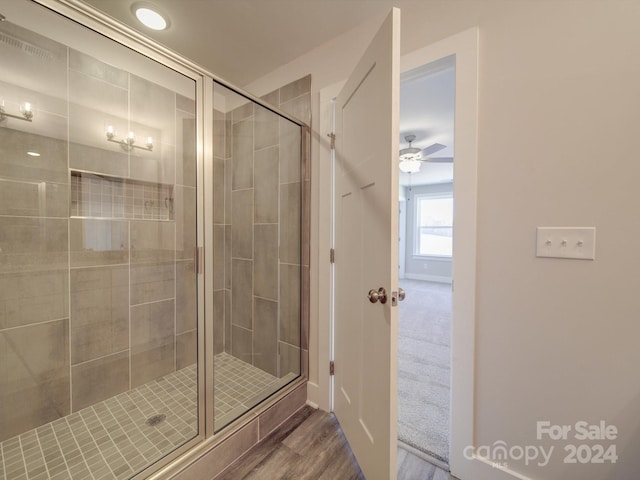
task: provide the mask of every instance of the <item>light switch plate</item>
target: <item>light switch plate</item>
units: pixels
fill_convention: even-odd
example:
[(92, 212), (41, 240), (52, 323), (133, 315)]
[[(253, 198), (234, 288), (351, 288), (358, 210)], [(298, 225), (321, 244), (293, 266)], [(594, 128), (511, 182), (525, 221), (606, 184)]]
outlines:
[(595, 260), (595, 227), (537, 227), (537, 240), (536, 257), (542, 257), (590, 260)]

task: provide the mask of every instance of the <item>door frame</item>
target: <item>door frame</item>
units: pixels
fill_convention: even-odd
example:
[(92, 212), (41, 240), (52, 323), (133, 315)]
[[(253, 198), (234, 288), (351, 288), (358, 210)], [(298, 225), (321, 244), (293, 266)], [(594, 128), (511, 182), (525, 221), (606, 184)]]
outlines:
[(471, 464), (464, 456), (464, 447), (473, 444), (474, 420), (475, 358), (476, 262), (477, 225), (477, 121), (478, 99), (478, 28), (475, 27), (406, 55), (401, 59), (401, 72), (407, 71), (450, 55), (455, 55), (455, 101), (454, 140), (455, 150), (453, 195), (455, 199), (452, 277), (453, 282), (451, 340), (451, 385), (449, 465), (452, 474), (460, 478), (471, 478), (474, 474)]
[[(478, 53), (478, 27), (474, 27), (402, 56), (400, 69), (402, 73), (451, 55), (455, 55), (456, 75), (455, 127), (454, 197), (456, 201), (454, 221), (454, 259), (452, 274), (454, 289), (452, 296), (450, 466), (451, 473), (460, 478), (472, 478), (479, 464), (464, 457), (464, 447), (473, 445), (474, 421), (476, 277), (477, 210)], [(331, 265), (328, 260), (333, 236), (332, 228), (333, 220), (332, 198), (333, 192), (333, 168), (319, 168), (318, 173), (317, 203), (318, 207), (317, 254), (318, 273), (312, 281), (316, 290), (328, 292), (333, 286)], [(333, 408), (332, 378), (328, 368), (333, 352), (332, 338), (333, 310), (332, 302), (319, 302), (316, 306), (318, 313), (317, 331), (310, 332), (317, 338), (319, 371), (316, 383), (309, 383), (309, 398), (311, 403), (329, 411)], [(332, 118), (333, 100), (344, 84), (339, 82), (320, 90), (319, 120), (320, 130), (318, 164), (331, 166), (331, 144), (327, 134), (333, 131)]]

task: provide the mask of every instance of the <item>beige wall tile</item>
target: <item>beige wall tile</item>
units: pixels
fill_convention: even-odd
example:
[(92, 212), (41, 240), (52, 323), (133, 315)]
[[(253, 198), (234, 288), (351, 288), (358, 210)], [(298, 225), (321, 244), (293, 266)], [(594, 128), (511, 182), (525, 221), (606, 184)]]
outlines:
[[(80, 72), (88, 76), (105, 83), (125, 89), (128, 89), (128, 74), (126, 71), (119, 69), (100, 61), (93, 57), (77, 51), (73, 49), (69, 49), (69, 69), (76, 72)], [(90, 102), (95, 101), (94, 97), (85, 98), (85, 102)]]
[(301, 258), (300, 254), (301, 246), (301, 185), (299, 181), (295, 183), (285, 184), (280, 185), (281, 192), (280, 197), (280, 261), (285, 263), (296, 264), (300, 264)]
[(279, 116), (262, 106), (256, 105), (254, 121), (255, 121), (254, 130), (255, 139), (254, 140), (254, 150), (259, 150), (270, 146), (278, 145), (278, 131), (279, 127), (278, 122)]
[(273, 91), (260, 97), (262, 100), (274, 106), (279, 107), (280, 99), (280, 91), (281, 90), (277, 89)]
[(68, 267), (68, 246), (67, 219), (32, 218), (22, 217), (0, 217), (0, 245), (3, 249), (0, 253), (0, 273), (52, 270)]
[(33, 182), (9, 181), (0, 178), (0, 215), (51, 217), (68, 217), (69, 211), (69, 185), (65, 184), (41, 182), (37, 183)]
[(301, 271), (299, 266), (292, 265), (280, 264), (280, 340), (296, 346), (300, 345), (300, 277)]
[(69, 288), (67, 269), (52, 269), (50, 270), (35, 271), (20, 273), (12, 273), (0, 274), (0, 329), (20, 326), (68, 317), (68, 300)]
[(77, 365), (73, 366), (71, 370), (72, 384), (72, 399), (73, 411), (77, 411), (116, 395), (129, 389), (129, 352), (128, 350)]
[(176, 183), (180, 185), (196, 187), (196, 142), (195, 119), (193, 115), (177, 109), (176, 114), (177, 127), (176, 164)]
[(308, 125), (310, 124), (311, 114), (310, 95), (303, 95), (287, 101), (283, 101), (281, 95), (281, 101), (280, 108), (293, 117), (304, 122)]
[(226, 136), (225, 129), (225, 115), (221, 110), (213, 109), (213, 153), (214, 157), (225, 158), (225, 140)]
[(254, 297), (254, 309), (256, 321), (254, 326), (253, 345), (253, 361), (255, 366), (275, 376), (277, 375), (278, 354), (277, 350), (278, 336), (278, 306), (277, 302)]
[(233, 159), (228, 157), (225, 161), (224, 194), (225, 224), (232, 224), (232, 185)]
[(213, 290), (220, 290), (224, 289), (225, 281), (225, 225), (213, 225), (213, 232)]
[(197, 362), (197, 330), (193, 330), (188, 332), (183, 333), (176, 336), (176, 371), (194, 364)]
[(254, 195), (255, 202), (254, 215), (254, 219), (255, 223), (278, 223), (278, 217), (279, 188), (278, 151), (278, 147), (272, 147), (255, 152), (254, 159), (255, 176)]
[(129, 348), (129, 268), (125, 266), (107, 267), (72, 269), (70, 273), (71, 303), (71, 363), (75, 364), (118, 352)]
[(213, 331), (214, 355), (224, 352), (225, 334), (225, 290), (221, 290), (213, 292)]
[(260, 297), (273, 300), (278, 300), (278, 224), (269, 224), (267, 225), (255, 225), (254, 230), (254, 295)]
[(77, 219), (71, 218), (70, 224), (71, 267), (125, 264), (129, 262), (129, 237), (128, 222), (119, 220), (93, 219)]
[(195, 329), (197, 326), (197, 280), (193, 260), (176, 261), (176, 326), (178, 334)]
[[(195, 100), (191, 98), (188, 98), (180, 94), (176, 94), (176, 109), (189, 114), (195, 115), (196, 111)], [(195, 81), (194, 83), (194, 91), (195, 89)], [(195, 90), (194, 93), (195, 95)]]
[(253, 322), (252, 303), (253, 305), (253, 262), (250, 260), (234, 259), (232, 261), (233, 274), (232, 279), (232, 324), (240, 326), (251, 330)]
[[(136, 145), (144, 146), (147, 138), (151, 137), (153, 141), (153, 149), (149, 151), (141, 149), (134, 149), (129, 152), (129, 164), (130, 168), (129, 173), (130, 178), (147, 182), (170, 184), (174, 184), (176, 179), (176, 147), (173, 145), (169, 145), (161, 143), (157, 140), (157, 133), (152, 129), (140, 127), (136, 124), (131, 124), (130, 127), (135, 134), (135, 139)], [(143, 136), (137, 132), (148, 132)]]
[(233, 191), (232, 196), (232, 256), (235, 258), (251, 259), (253, 255), (252, 240), (253, 242), (253, 221), (254, 215), (253, 211), (254, 201), (253, 195), (254, 195), (253, 189)]
[[(138, 131), (134, 131), (143, 138), (150, 136), (157, 140), (157, 144), (165, 144), (175, 146), (175, 93), (152, 82), (130, 73), (130, 122), (139, 125)], [(155, 131), (160, 134), (154, 136)]]
[(301, 180), (301, 164), (300, 160), (301, 150), (301, 131), (298, 125), (286, 119), (280, 118), (280, 145), (279, 149), (280, 161), (279, 167), (280, 173), (280, 183), (286, 183), (296, 182)]
[(225, 153), (224, 158), (229, 159), (232, 155), (232, 149), (233, 145), (232, 140), (233, 129), (232, 126), (232, 112), (225, 113)]
[[(67, 163), (68, 149), (67, 142), (51, 137), (29, 133), (7, 128), (0, 128), (0, 177), (9, 180), (20, 180), (42, 182), (68, 183), (68, 170)], [(34, 157), (23, 154), (27, 151), (36, 151), (42, 155), (39, 157)], [(44, 157), (47, 161), (43, 162)]]
[(135, 305), (174, 298), (176, 294), (175, 270), (176, 266), (174, 262), (162, 263), (138, 264), (131, 266), (130, 271), (131, 287), (130, 304)]
[[(197, 226), (196, 189), (191, 187), (176, 186), (174, 192), (174, 206), (176, 237), (176, 258), (181, 259), (194, 259), (194, 252), (197, 242)], [(170, 227), (165, 226), (164, 229), (170, 229)]]
[(131, 382), (134, 387), (169, 373), (175, 369), (175, 357), (174, 300), (167, 300), (159, 302), (130, 307), (131, 323)]
[(4, 380), (0, 392), (0, 440), (4, 440), (30, 429), (64, 416), (70, 413), (69, 374), (69, 339), (68, 318), (0, 332), (0, 378)]
[(253, 364), (252, 347), (252, 338), (253, 336), (251, 331), (241, 327), (234, 325), (232, 327), (232, 355), (250, 364)]
[(214, 157), (213, 162), (213, 224), (225, 224), (225, 165), (226, 161), (220, 157)]
[(225, 242), (224, 265), (224, 273), (225, 277), (224, 282), (224, 289), (231, 289), (232, 271), (232, 225), (225, 225)]
[(131, 255), (131, 264), (154, 262), (169, 262), (174, 260), (175, 254), (175, 226), (173, 222), (150, 221), (130, 221)]
[(310, 94), (311, 90), (311, 75), (307, 75), (280, 88), (280, 104), (284, 103), (290, 100), (305, 94)]
[[(232, 111), (232, 120), (233, 124), (235, 124), (250, 117), (254, 114), (254, 103), (247, 100), (244, 104), (237, 108)], [(234, 94), (235, 97), (240, 98), (239, 96)]]
[(225, 290), (225, 322), (224, 326), (225, 338), (224, 351), (231, 354), (232, 328), (232, 296), (230, 290)]
[(233, 124), (233, 133), (232, 146), (233, 150), (232, 175), (232, 190), (251, 188), (253, 185), (253, 122), (250, 118)]
[[(86, 170), (121, 177), (127, 177), (129, 173), (129, 168), (128, 155), (116, 144), (112, 144), (110, 150), (102, 147), (90, 146), (75, 142), (69, 143), (69, 162), (70, 168), (80, 170)], [(78, 111), (75, 114), (78, 122), (85, 121)]]
[(280, 377), (283, 377), (290, 373), (299, 374), (300, 372), (300, 356), (301, 350), (297, 347), (284, 342), (279, 342), (279, 347)]

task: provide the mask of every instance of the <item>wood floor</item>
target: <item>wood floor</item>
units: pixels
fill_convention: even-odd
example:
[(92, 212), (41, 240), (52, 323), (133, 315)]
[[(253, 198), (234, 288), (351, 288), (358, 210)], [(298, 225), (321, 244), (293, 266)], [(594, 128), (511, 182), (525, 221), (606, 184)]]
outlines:
[[(242, 480), (246, 479), (265, 480), (279, 480), (283, 479), (298, 480), (361, 480), (365, 479), (333, 414), (307, 407), (301, 409), (261, 442), (244, 455), (218, 476), (214, 480)], [(449, 474), (404, 450), (398, 449), (398, 480), (446, 480), (453, 479)]]

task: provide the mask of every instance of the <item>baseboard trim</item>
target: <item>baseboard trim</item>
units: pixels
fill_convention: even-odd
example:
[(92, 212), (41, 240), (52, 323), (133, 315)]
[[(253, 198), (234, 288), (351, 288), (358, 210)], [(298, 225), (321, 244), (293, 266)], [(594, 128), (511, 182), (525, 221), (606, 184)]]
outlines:
[(417, 280), (428, 281), (440, 283), (451, 284), (453, 279), (450, 277), (430, 275), (413, 273), (405, 273), (404, 278), (408, 279)]

